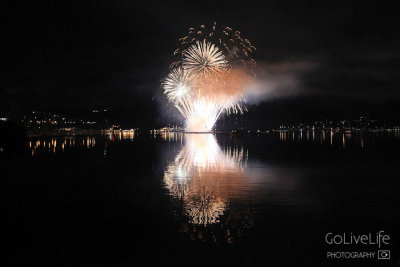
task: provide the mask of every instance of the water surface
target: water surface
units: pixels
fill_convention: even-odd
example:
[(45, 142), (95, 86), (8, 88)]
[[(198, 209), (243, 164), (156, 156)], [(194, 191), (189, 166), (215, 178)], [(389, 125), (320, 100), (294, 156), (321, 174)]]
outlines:
[[(392, 250), (399, 250), (399, 229), (400, 185), (399, 156), (400, 140), (397, 134), (343, 134), (327, 132), (311, 132), (287, 132), (265, 135), (248, 135), (237, 137), (228, 135), (164, 133), (160, 135), (139, 135), (131, 132), (113, 135), (91, 136), (39, 137), (11, 144), (3, 142), (0, 153), (7, 232), (7, 261), (19, 265), (38, 263), (43, 266), (130, 266), (142, 261), (152, 264), (159, 263), (223, 265), (259, 264), (275, 266), (343, 265), (343, 261), (327, 261), (325, 255), (327, 249), (324, 239), (326, 232), (375, 232), (381, 230), (389, 232), (393, 240)], [(375, 266), (377, 262), (363, 261), (363, 266)], [(399, 255), (392, 252), (393, 263)]]

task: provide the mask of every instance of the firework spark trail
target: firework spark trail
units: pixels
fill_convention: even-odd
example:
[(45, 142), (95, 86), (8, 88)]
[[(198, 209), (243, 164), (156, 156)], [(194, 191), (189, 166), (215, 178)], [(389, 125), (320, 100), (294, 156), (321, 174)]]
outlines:
[(215, 101), (211, 99), (201, 98), (194, 101), (189, 105), (187, 110), (181, 111), (187, 121), (186, 124), (186, 130), (190, 132), (205, 132), (210, 131), (217, 120), (219, 116), (222, 112), (223, 108), (220, 104)]
[(255, 49), (247, 39), (243, 39), (238, 31), (234, 31), (228, 27), (218, 34), (215, 22), (209, 32), (203, 24), (197, 32), (194, 28), (190, 28), (188, 35), (180, 39), (181, 47), (174, 51), (174, 55), (179, 56), (178, 60), (171, 64), (172, 71), (162, 83), (167, 99), (172, 102), (186, 120), (186, 131), (201, 132), (210, 132), (218, 118), (223, 112), (230, 113), (241, 113), (244, 109), (241, 104), (245, 101), (242, 92), (248, 83), (256, 62), (249, 56)]

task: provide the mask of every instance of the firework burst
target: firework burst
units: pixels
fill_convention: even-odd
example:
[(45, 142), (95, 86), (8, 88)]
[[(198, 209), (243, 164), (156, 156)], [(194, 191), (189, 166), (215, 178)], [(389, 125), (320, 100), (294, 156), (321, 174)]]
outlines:
[(227, 66), (227, 62), (223, 53), (218, 47), (205, 40), (202, 42), (197, 41), (196, 44), (191, 46), (183, 55), (182, 64), (185, 70), (192, 75), (208, 75), (225, 70)]
[(181, 57), (194, 45), (198, 42), (202, 42), (205, 40), (209, 42), (220, 49), (223, 53), (230, 66), (238, 66), (242, 67), (245, 66), (251, 71), (256, 65), (256, 63), (252, 56), (256, 49), (248, 39), (242, 37), (240, 32), (234, 30), (230, 27), (223, 27), (221, 28), (217, 26), (216, 21), (209, 27), (202, 25), (197, 29), (193, 28), (189, 28), (187, 35), (179, 39), (180, 47), (175, 50), (174, 54), (177, 58), (171, 65), (171, 67), (180, 66), (182, 63)]
[(215, 22), (209, 31), (203, 24), (198, 31), (190, 27), (188, 35), (180, 39), (180, 47), (176, 49), (174, 55), (178, 59), (171, 66), (171, 72), (162, 83), (163, 88), (168, 100), (172, 102), (186, 120), (186, 130), (196, 132), (210, 132), (218, 118), (223, 112), (230, 113), (241, 113), (244, 109), (241, 104), (245, 101), (242, 93), (249, 82), (256, 64), (250, 55), (255, 49), (247, 39), (243, 39), (238, 31), (234, 31), (229, 27), (225, 27), (222, 31), (218, 31)]
[(163, 82), (164, 93), (166, 94), (168, 99), (176, 104), (180, 102), (184, 99), (189, 97), (191, 84), (190, 82), (190, 78), (187, 71), (186, 71), (182, 68), (178, 67), (180, 68), (173, 69), (166, 79)]

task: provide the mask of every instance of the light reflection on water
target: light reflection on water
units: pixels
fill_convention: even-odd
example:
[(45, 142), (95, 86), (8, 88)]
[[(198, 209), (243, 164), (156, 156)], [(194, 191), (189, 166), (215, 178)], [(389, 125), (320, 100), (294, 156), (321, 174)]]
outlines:
[[(398, 135), (372, 134), (348, 134), (312, 131), (249, 135), (197, 134), (163, 133), (155, 136), (126, 134), (121, 133), (91, 136), (63, 136), (51, 138), (39, 137), (18, 144), (24, 146), (24, 156), (28, 157), (27, 166), (39, 166), (27, 171), (17, 171), (13, 167), (9, 173), (21, 173), (21, 180), (26, 179), (28, 186), (14, 186), (25, 190), (32, 187), (32, 193), (25, 195), (27, 202), (32, 202), (32, 214), (37, 212), (44, 218), (41, 222), (53, 221), (53, 212), (49, 212), (43, 205), (58, 203), (60, 217), (65, 218), (61, 230), (68, 229), (78, 215), (84, 219), (72, 229), (83, 228), (82, 233), (102, 233), (116, 242), (133, 244), (149, 241), (146, 250), (160, 254), (185, 255), (189, 258), (202, 257), (213, 260), (215, 255), (215, 248), (235, 262), (242, 249), (251, 257), (261, 258), (300, 255), (305, 251), (326, 253), (319, 250), (326, 231), (353, 231), (357, 229), (397, 229), (398, 193), (399, 189), (398, 150), (400, 144)], [(96, 238), (87, 244), (94, 247), (104, 245)], [(10, 147), (5, 146), (0, 156), (5, 155)], [(224, 253), (225, 248), (236, 248), (228, 254)], [(34, 182), (45, 189), (38, 191), (38, 186), (30, 186)], [(157, 251), (158, 244), (163, 244), (164, 240), (172, 241), (159, 246), (162, 251)], [(115, 225), (121, 226), (122, 231), (115, 232)], [(43, 232), (47, 231), (48, 224), (43, 223)], [(72, 168), (58, 169), (71, 163)], [(18, 200), (15, 211), (21, 212)], [(20, 198), (15, 190), (10, 195)], [(38, 193), (45, 193), (44, 197), (36, 197)], [(35, 155), (44, 152), (44, 157)], [(36, 154), (30, 158), (30, 151)], [(75, 246), (75, 238), (70, 241)]]
[[(291, 170), (284, 170), (274, 167), (270, 167), (263, 163), (248, 159), (249, 153), (246, 147), (240, 144), (234, 144), (230, 143), (220, 146), (213, 134), (182, 134), (183, 144), (174, 157), (170, 159), (164, 171), (163, 181), (166, 188), (176, 209), (176, 218), (180, 223), (183, 232), (188, 233), (191, 239), (210, 240), (217, 243), (233, 243), (254, 225), (255, 204), (273, 192), (287, 192), (296, 187), (296, 174), (291, 173)], [(283, 200), (276, 197), (277, 201)]]
[(329, 145), (332, 147), (339, 147), (346, 148), (350, 143), (354, 147), (364, 148), (369, 145), (375, 143), (376, 137), (383, 136), (391, 138), (400, 138), (400, 134), (398, 131), (394, 132), (373, 133), (347, 132), (336, 132), (331, 130), (313, 131), (315, 130), (293, 131), (283, 130), (279, 132), (279, 140), (282, 142), (288, 142), (307, 143), (325, 145)]
[[(286, 206), (303, 208), (305, 207), (316, 212), (321, 208), (321, 199), (327, 197), (319, 192), (309, 192), (300, 186), (311, 176), (335, 178), (328, 169), (313, 168), (309, 166), (300, 170), (296, 165), (268, 163), (249, 158), (248, 145), (242, 145), (239, 137), (239, 145), (233, 141), (236, 137), (230, 137), (231, 142), (219, 144), (214, 134), (188, 134), (166, 133), (160, 137), (169, 142), (181, 143), (180, 149), (169, 161), (164, 171), (163, 182), (177, 211), (176, 216), (181, 225), (183, 231), (189, 234), (192, 239), (209, 240), (232, 243), (254, 225), (255, 207), (268, 205)], [(308, 144), (313, 146), (326, 147), (328, 152), (333, 148), (339, 151), (351, 151), (355, 148), (360, 152), (368, 145), (373, 146), (378, 135), (371, 135), (340, 133), (335, 133), (331, 131), (308, 131), (304, 132), (281, 132), (277, 135), (264, 136), (282, 143), (286, 147), (291, 147), (293, 153), (297, 148), (291, 144)], [(399, 137), (394, 135), (387, 135), (383, 140)], [(264, 137), (251, 136), (245, 138), (253, 140)], [(220, 136), (221, 140), (226, 140), (229, 136)], [(332, 160), (338, 159), (332, 156)]]
[[(30, 139), (27, 143), (27, 148), (35, 155), (42, 152), (52, 155), (70, 150), (84, 151), (88, 154), (97, 153), (101, 158), (104, 151), (104, 162), (109, 164), (108, 158), (132, 157), (139, 150), (129, 150), (144, 140), (146, 145), (153, 145), (159, 149), (156, 156), (163, 160), (159, 164), (161, 172), (156, 173), (169, 198), (174, 209), (174, 216), (180, 226), (180, 230), (188, 234), (191, 239), (208, 240), (215, 242), (233, 243), (250, 229), (257, 228), (256, 215), (268, 214), (268, 218), (274, 213), (270, 214), (267, 207), (276, 207), (295, 211), (303, 209), (314, 212), (327, 207), (346, 194), (339, 195), (342, 188), (348, 188), (348, 184), (334, 189), (342, 175), (357, 173), (358, 167), (351, 162), (337, 167), (342, 155), (349, 155), (354, 148), (362, 155), (366, 155), (369, 147), (388, 145), (388, 141), (398, 139), (399, 135), (387, 135), (380, 142), (377, 134), (370, 135), (313, 131), (295, 132), (282, 132), (277, 134), (245, 136), (236, 137), (227, 135), (199, 134), (187, 134), (167, 132), (141, 139), (134, 134), (121, 132), (95, 136), (68, 136), (48, 138), (43, 137)], [(325, 157), (312, 158), (312, 165), (297, 162), (306, 152), (319, 153)], [(352, 200), (365, 197), (361, 190), (355, 189), (351, 196)], [(161, 152), (168, 150), (167, 159), (160, 157)], [(320, 150), (308, 150), (309, 146), (323, 148)], [(295, 161), (291, 161), (290, 155), (295, 155)], [(138, 167), (134, 166), (132, 170), (136, 172)], [(313, 182), (306, 185), (312, 177)], [(277, 163), (276, 159), (284, 159)], [(354, 178), (345, 176), (350, 180)], [(323, 168), (318, 167), (323, 163)], [(121, 151), (121, 147), (127, 150)]]
[(41, 153), (45, 152), (54, 154), (58, 152), (64, 152), (65, 149), (78, 147), (83, 147), (87, 149), (94, 147), (96, 144), (96, 138), (90, 136), (78, 138), (69, 136), (63, 137), (41, 138), (32, 139), (28, 142), (28, 146), (31, 151), (32, 156), (36, 155), (37, 153)]
[(235, 148), (230, 147), (224, 150), (220, 148), (215, 138), (212, 134), (186, 134), (184, 140), (185, 144), (174, 160), (167, 167), (165, 171), (164, 178), (165, 185), (173, 197), (177, 199), (182, 200), (185, 212), (189, 219), (190, 223), (204, 225), (213, 224), (219, 222), (219, 218), (225, 211), (230, 198), (238, 188), (244, 188), (241, 185), (247, 182), (244, 169), (246, 168), (247, 154), (243, 147)]
[(169, 142), (174, 142), (178, 141), (182, 143), (183, 139), (183, 134), (179, 132), (160, 132), (158, 133), (154, 132), (153, 137), (156, 138), (159, 136), (162, 139)]
[(82, 136), (66, 136), (44, 137), (31, 138), (27, 143), (27, 145), (33, 157), (39, 153), (50, 153), (55, 154), (60, 152), (64, 152), (69, 149), (77, 148), (90, 149), (94, 148), (96, 145), (96, 141), (100, 136), (102, 141), (100, 145), (104, 146), (104, 155), (108, 154), (107, 153), (108, 142), (113, 142), (117, 140), (129, 140), (133, 141), (135, 137), (135, 133), (133, 130), (121, 131), (105, 133), (104, 135)]
[[(379, 135), (384, 135), (389, 138), (400, 139), (400, 132), (390, 133), (385, 133), (381, 134), (377, 133), (366, 134), (360, 133), (342, 133), (331, 131), (314, 131), (308, 130), (306, 131), (279, 131), (279, 140), (282, 142), (293, 143), (309, 143), (315, 145), (327, 145), (338, 148), (339, 147), (345, 149), (350, 147), (357, 147), (363, 149), (375, 143), (376, 139)], [(43, 137), (31, 138), (27, 143), (28, 148), (31, 150), (32, 156), (36, 155), (39, 152), (55, 153), (64, 151), (69, 148), (81, 148), (90, 149), (96, 146), (96, 139), (105, 137), (106, 141), (113, 142), (119, 140), (129, 140), (133, 141), (135, 138), (135, 131), (133, 130), (108, 132), (103, 135), (83, 136), (69, 136)], [(165, 141), (183, 144), (185, 134), (177, 132), (163, 132), (159, 133), (153, 133), (152, 138), (160, 138)], [(5, 149), (1, 146), (0, 151), (2, 153)], [(107, 150), (107, 145), (105, 145), (105, 150)], [(99, 145), (104, 145), (103, 143)]]

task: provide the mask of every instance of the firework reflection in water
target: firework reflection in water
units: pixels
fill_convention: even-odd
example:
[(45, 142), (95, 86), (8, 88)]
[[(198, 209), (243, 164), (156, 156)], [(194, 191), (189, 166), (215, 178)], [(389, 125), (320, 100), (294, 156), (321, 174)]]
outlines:
[(247, 153), (241, 148), (223, 150), (219, 146), (213, 134), (185, 134), (185, 145), (176, 157), (174, 161), (167, 166), (164, 175), (164, 181), (166, 187), (174, 198), (182, 200), (184, 211), (189, 218), (190, 223), (198, 225), (206, 225), (218, 223), (220, 218), (226, 209), (229, 202), (229, 197), (234, 194), (238, 187), (237, 184), (246, 183), (244, 170), (247, 159)]

